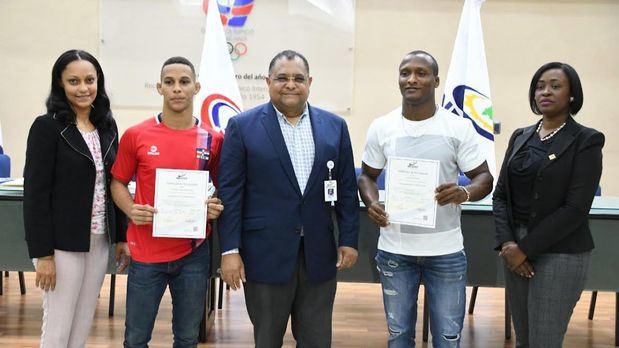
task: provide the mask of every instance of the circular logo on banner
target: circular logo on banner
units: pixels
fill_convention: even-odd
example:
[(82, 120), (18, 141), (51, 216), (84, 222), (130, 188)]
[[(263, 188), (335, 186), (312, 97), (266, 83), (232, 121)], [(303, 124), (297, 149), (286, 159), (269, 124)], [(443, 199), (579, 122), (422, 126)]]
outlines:
[(477, 132), (484, 137), (490, 140), (494, 140), (493, 129), (493, 112), (491, 100), (485, 95), (471, 87), (464, 85), (460, 85), (453, 89), (453, 98), (460, 114), (462, 112), (462, 116), (471, 120)]
[[(245, 25), (248, 17), (252, 11), (254, 4), (254, 0), (215, 0), (220, 14), (220, 16), (223, 26), (235, 27), (240, 28)], [(208, 13), (208, 6), (209, 0), (203, 0), (202, 5), (204, 13)]]
[(204, 99), (201, 110), (201, 117), (202, 121), (212, 128), (218, 130), (225, 130), (229, 119), (234, 116), (240, 113), (241, 111), (234, 101), (223, 95), (219, 94), (211, 94)]

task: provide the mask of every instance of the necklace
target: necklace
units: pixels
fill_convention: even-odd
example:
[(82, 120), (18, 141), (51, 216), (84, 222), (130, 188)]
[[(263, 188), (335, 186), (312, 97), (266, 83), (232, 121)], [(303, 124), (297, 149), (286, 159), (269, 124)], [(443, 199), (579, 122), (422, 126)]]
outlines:
[(421, 123), (422, 124), (412, 130), (412, 133), (409, 133), (407, 125), (405, 122), (406, 117), (403, 114), (401, 120), (402, 126), (402, 128), (405, 134), (414, 138), (420, 137), (422, 134), (421, 135), (421, 130), (427, 126), (433, 118), (435, 115), (438, 109), (438, 105), (435, 105), (435, 109), (432, 115), (426, 119), (425, 120), (417, 121), (410, 121), (409, 124), (411, 124), (411, 122)]
[[(560, 131), (566, 124), (566, 122), (565, 122), (553, 131), (547, 135), (543, 137), (539, 137), (542, 142), (550, 139)], [(537, 128), (536, 132), (539, 134), (542, 128), (543, 122), (541, 120)]]

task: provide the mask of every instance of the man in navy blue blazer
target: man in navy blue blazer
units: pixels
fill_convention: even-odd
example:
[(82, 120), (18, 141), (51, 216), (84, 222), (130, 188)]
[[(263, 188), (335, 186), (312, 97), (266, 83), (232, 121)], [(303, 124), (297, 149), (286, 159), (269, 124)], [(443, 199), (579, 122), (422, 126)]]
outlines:
[[(307, 101), (312, 80), (306, 58), (298, 52), (287, 50), (277, 54), (271, 61), (267, 80), (271, 101), (232, 118), (228, 124), (221, 154), (219, 195), (226, 208), (219, 220), (220, 239), (222, 254), (222, 278), (235, 290), (243, 285), (248, 313), (253, 326), (256, 347), (281, 347), (289, 318), (298, 347), (331, 347), (332, 310), (336, 289), (336, 271), (353, 266), (356, 261), (359, 224), (357, 189), (350, 136), (344, 120), (331, 113), (309, 105)], [(338, 224), (337, 245), (334, 230), (334, 214)]]

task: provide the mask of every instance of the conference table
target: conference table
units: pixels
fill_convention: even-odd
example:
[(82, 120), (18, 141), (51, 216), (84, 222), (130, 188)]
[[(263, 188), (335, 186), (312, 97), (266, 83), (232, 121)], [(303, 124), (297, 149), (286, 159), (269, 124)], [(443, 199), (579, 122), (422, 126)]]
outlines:
[[(591, 259), (588, 277), (585, 290), (604, 291), (614, 292), (616, 297), (615, 314), (615, 346), (619, 346), (619, 323), (617, 313), (619, 313), (619, 197), (595, 197), (589, 216), (589, 221), (595, 244)], [(494, 225), (491, 200), (487, 198), (481, 201), (462, 204), (461, 223), (468, 265), (467, 274), (467, 285), (475, 288), (474, 292), (483, 287), (504, 287), (503, 263), (495, 250)], [(365, 282), (376, 283), (380, 281), (374, 258), (376, 254), (379, 228), (369, 220), (365, 206), (360, 202), (360, 226), (357, 264), (352, 268), (338, 273), (338, 281), (351, 282)], [(511, 334), (511, 325), (507, 314), (505, 335), (508, 339)], [(214, 257), (211, 269), (218, 270), (220, 257)], [(214, 255), (218, 255), (217, 234), (214, 234)], [(428, 325), (424, 320), (424, 338), (427, 338)], [(505, 312), (508, 313), (508, 309), (505, 305)], [(427, 312), (423, 316), (427, 318)]]
[[(28, 256), (27, 246), (25, 240), (25, 236), (23, 218), (23, 189), (14, 187), (4, 188), (0, 184), (0, 271), (34, 271), (33, 265)], [(206, 303), (205, 310), (200, 328), (199, 341), (205, 342), (208, 335), (208, 331), (213, 326), (215, 315), (215, 304), (216, 289), (214, 279), (215, 278), (211, 277), (207, 286)], [(111, 275), (109, 305), (108, 313), (110, 317), (114, 315), (114, 307), (116, 270), (114, 248), (110, 248), (109, 260), (107, 273)], [(23, 277), (20, 277), (20, 286), (23, 281)], [(210, 244), (211, 254), (212, 255), (212, 244)], [(22, 289), (22, 295), (26, 290)]]
[[(619, 323), (617, 315), (619, 308), (619, 197), (601, 196), (595, 198), (589, 214), (590, 226), (595, 243), (595, 248), (592, 253), (588, 278), (586, 284), (585, 290), (614, 292), (616, 297), (615, 310), (615, 345), (619, 347)], [(462, 229), (464, 237), (464, 244), (468, 262), (467, 285), (480, 288), (487, 287), (504, 287), (503, 265), (494, 247), (494, 225), (491, 202), (488, 198), (482, 201), (463, 204), (462, 211)], [(17, 190), (6, 191), (0, 188), (0, 271), (33, 271), (33, 266), (28, 257), (24, 236), (22, 206), (22, 192)], [(368, 219), (366, 208), (360, 203), (359, 258), (355, 266), (338, 274), (338, 280), (348, 282), (380, 282), (374, 259), (380, 229)], [(220, 260), (217, 233), (213, 233), (211, 244), (211, 269), (212, 275), (207, 296), (207, 307), (201, 340), (205, 341), (207, 330), (213, 323), (216, 293), (214, 278), (218, 276), (217, 272)], [(109, 273), (114, 273), (113, 261), (110, 261)]]

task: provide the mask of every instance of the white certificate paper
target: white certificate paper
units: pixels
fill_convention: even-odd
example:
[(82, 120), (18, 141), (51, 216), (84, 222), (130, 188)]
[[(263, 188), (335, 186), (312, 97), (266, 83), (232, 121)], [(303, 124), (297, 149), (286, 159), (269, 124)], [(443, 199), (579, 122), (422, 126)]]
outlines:
[(436, 219), (437, 203), (435, 197), (435, 189), (438, 185), (440, 161), (433, 160), (399, 157), (388, 157), (388, 175), (386, 183), (386, 191), (385, 206), (391, 223), (433, 228), (436, 226)]
[(201, 239), (205, 238), (207, 221), (207, 212), (208, 184), (209, 172), (196, 170), (156, 169), (154, 205), (158, 212), (154, 215), (153, 226), (153, 237), (181, 238), (194, 238)]

